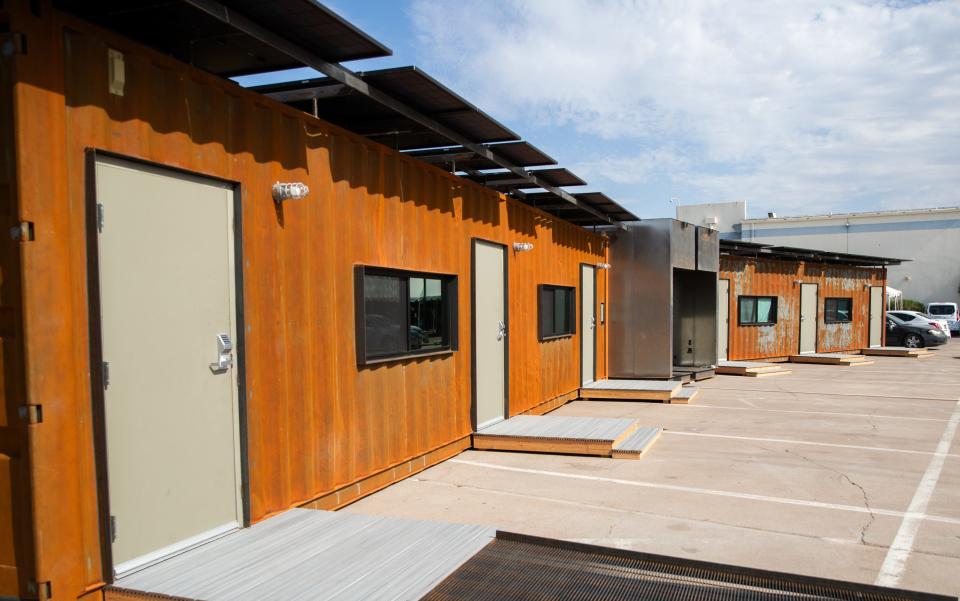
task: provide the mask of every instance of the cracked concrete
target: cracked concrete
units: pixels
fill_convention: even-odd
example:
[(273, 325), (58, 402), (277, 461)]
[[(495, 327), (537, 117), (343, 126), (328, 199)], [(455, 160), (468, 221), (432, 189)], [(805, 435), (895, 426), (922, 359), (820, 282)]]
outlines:
[[(724, 376), (700, 383), (701, 391), (693, 406), (644, 403), (579, 401), (563, 406), (555, 414), (634, 418), (668, 430), (641, 461), (620, 461), (604, 458), (470, 451), (355, 503), (348, 511), (492, 525), (507, 530), (651, 552), (868, 583), (873, 582), (960, 394), (960, 372), (954, 359), (960, 340), (955, 340), (932, 359), (877, 358), (875, 365), (853, 368), (793, 364), (794, 373), (771, 380)], [(920, 529), (901, 585), (910, 589), (957, 595), (960, 588), (960, 438), (951, 449)], [(671, 432), (694, 432), (711, 436), (678, 435)]]
[(869, 513), (869, 517), (868, 521), (864, 523), (860, 533), (860, 544), (867, 545), (866, 536), (868, 529), (873, 525), (876, 520), (876, 516), (870, 505), (868, 495), (865, 488), (850, 478), (846, 473), (831, 467), (812, 460), (807, 456), (795, 452), (790, 449), (785, 449), (785, 453), (795, 453), (803, 460), (814, 464), (822, 468), (833, 472), (839, 476), (841, 480), (845, 480), (851, 485), (859, 489), (862, 494), (864, 506)]

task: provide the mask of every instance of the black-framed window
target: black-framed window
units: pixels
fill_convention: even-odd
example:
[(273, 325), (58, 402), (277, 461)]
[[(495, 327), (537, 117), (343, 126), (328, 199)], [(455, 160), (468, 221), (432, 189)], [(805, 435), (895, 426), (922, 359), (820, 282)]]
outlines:
[(824, 319), (826, 323), (847, 323), (852, 321), (852, 309), (853, 307), (852, 298), (848, 297), (838, 297), (836, 298), (826, 298), (824, 302)]
[(576, 331), (576, 287), (550, 285), (538, 285), (539, 339), (544, 340), (573, 335)]
[(359, 365), (391, 359), (456, 350), (456, 277), (451, 275), (408, 271), (358, 265), (355, 269), (355, 297), (357, 361)]
[(738, 300), (739, 304), (738, 310), (739, 320), (739, 325), (771, 325), (777, 323), (777, 305), (778, 297), (770, 296), (740, 296)]

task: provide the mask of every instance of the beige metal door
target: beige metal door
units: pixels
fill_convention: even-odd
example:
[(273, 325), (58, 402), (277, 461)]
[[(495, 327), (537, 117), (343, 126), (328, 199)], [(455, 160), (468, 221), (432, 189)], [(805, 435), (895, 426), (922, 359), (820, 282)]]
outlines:
[(96, 164), (96, 195), (102, 223), (99, 246), (102, 349), (105, 371), (106, 454), (114, 568), (118, 576), (237, 528), (241, 521), (237, 383), (232, 354), (223, 349), (235, 340), (233, 189), (230, 185), (121, 161), (101, 159)]
[(596, 279), (595, 274), (595, 267), (587, 265), (581, 265), (581, 366), (581, 380), (584, 385), (594, 382), (595, 376), (596, 313), (595, 290)]
[(800, 299), (800, 336), (799, 351), (801, 354), (806, 353), (816, 353), (817, 331), (818, 299), (818, 284), (801, 284)]
[(718, 336), (717, 334), (718, 348), (718, 361), (726, 361), (728, 358), (728, 341), (729, 319), (729, 280), (725, 279), (718, 279), (718, 286), (717, 313)]
[(882, 345), (884, 322), (884, 288), (881, 286), (874, 286), (870, 288), (869, 327), (869, 341), (868, 343), (870, 347), (878, 347)]
[(506, 257), (504, 247), (494, 244), (475, 240), (474, 253), (474, 343), (476, 415), (475, 422), (478, 430), (503, 420), (505, 416), (506, 398), (507, 322), (505, 301), (506, 287)]

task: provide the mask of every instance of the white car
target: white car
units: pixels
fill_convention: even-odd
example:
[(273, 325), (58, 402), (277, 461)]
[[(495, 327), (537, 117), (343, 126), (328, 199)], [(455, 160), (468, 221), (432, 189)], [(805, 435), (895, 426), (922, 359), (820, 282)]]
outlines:
[(927, 314), (937, 319), (946, 319), (949, 325), (949, 328), (952, 333), (960, 334), (960, 310), (957, 303), (951, 302), (932, 302), (927, 305)]
[(933, 328), (938, 329), (948, 336), (950, 332), (950, 326), (947, 320), (935, 318), (927, 314), (915, 311), (897, 310), (892, 311), (887, 311), (887, 314), (895, 317), (908, 324), (915, 325), (924, 322), (929, 323)]

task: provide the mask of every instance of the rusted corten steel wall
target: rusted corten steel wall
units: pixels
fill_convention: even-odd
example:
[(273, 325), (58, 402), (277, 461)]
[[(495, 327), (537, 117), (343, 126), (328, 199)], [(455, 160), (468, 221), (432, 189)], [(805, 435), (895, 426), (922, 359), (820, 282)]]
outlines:
[[(797, 261), (773, 260), (722, 255), (720, 261), (719, 279), (730, 279), (728, 360), (741, 360), (785, 357), (797, 354), (799, 349), (800, 305), (800, 282), (819, 284), (818, 307), (817, 352), (857, 351), (868, 346), (870, 286), (885, 286), (885, 268), (868, 268)], [(739, 325), (737, 298), (743, 296), (774, 296), (778, 298), (777, 323), (769, 326)], [(853, 320), (848, 323), (824, 323), (824, 299), (828, 297), (851, 297), (853, 301)]]
[[(509, 254), (509, 394), (512, 415), (574, 390), (579, 386), (580, 336), (538, 343), (536, 303), (537, 284), (579, 285), (579, 264), (606, 261), (605, 239), (50, 9), (48, 1), (11, 3), (11, 28), (27, 37), (30, 52), (13, 57), (19, 219), (35, 223), (36, 241), (19, 244), (23, 289), (4, 271), (4, 307), (14, 307), (14, 323), (21, 316), (11, 292), (22, 298), (25, 365), (4, 344), (5, 394), (26, 387), (13, 404), (43, 403), (43, 422), (29, 439), (34, 478), (34, 548), (21, 545), (19, 551), (37, 557), (28, 577), (50, 582), (56, 599), (98, 590), (106, 576), (102, 573), (91, 419), (83, 156), (91, 147), (240, 183), (241, 190), (250, 511), (255, 521), (457, 440), (471, 433), (471, 241), (475, 237), (511, 245), (514, 242), (534, 242), (534, 251)], [(454, 354), (358, 369), (354, 349), (353, 270), (355, 263), (457, 274), (460, 349)], [(107, 93), (107, 46), (122, 51), (126, 61), (126, 85), (123, 97)], [(303, 181), (311, 187), (307, 200), (286, 203), (277, 211), (269, 194), (274, 181)], [(0, 475), (0, 532), (10, 522), (7, 475)], [(18, 445), (23, 435), (3, 432), (4, 449)], [(597, 303), (606, 301), (606, 274), (599, 273)], [(5, 581), (0, 594), (27, 594)], [(11, 562), (6, 540), (0, 543), (0, 559)], [(605, 377), (606, 362), (598, 351), (598, 377)], [(599, 329), (598, 350), (606, 347), (604, 328)]]
[[(25, 423), (19, 413), (24, 401), (23, 331), (20, 316), (22, 312), (20, 281), (21, 242), (12, 239), (7, 233), (17, 229), (16, 170), (14, 132), (12, 56), (3, 51), (0, 55), (0, 221), (0, 230), (4, 237), (0, 249), (0, 367), (3, 379), (0, 385), (0, 501), (0, 596), (14, 594), (27, 588), (27, 578), (31, 574), (34, 550), (32, 544), (27, 429), (39, 427)], [(9, 44), (14, 41), (11, 35), (0, 33), (0, 44)], [(6, 26), (8, 19), (7, 11), (0, 8), (0, 26)]]

